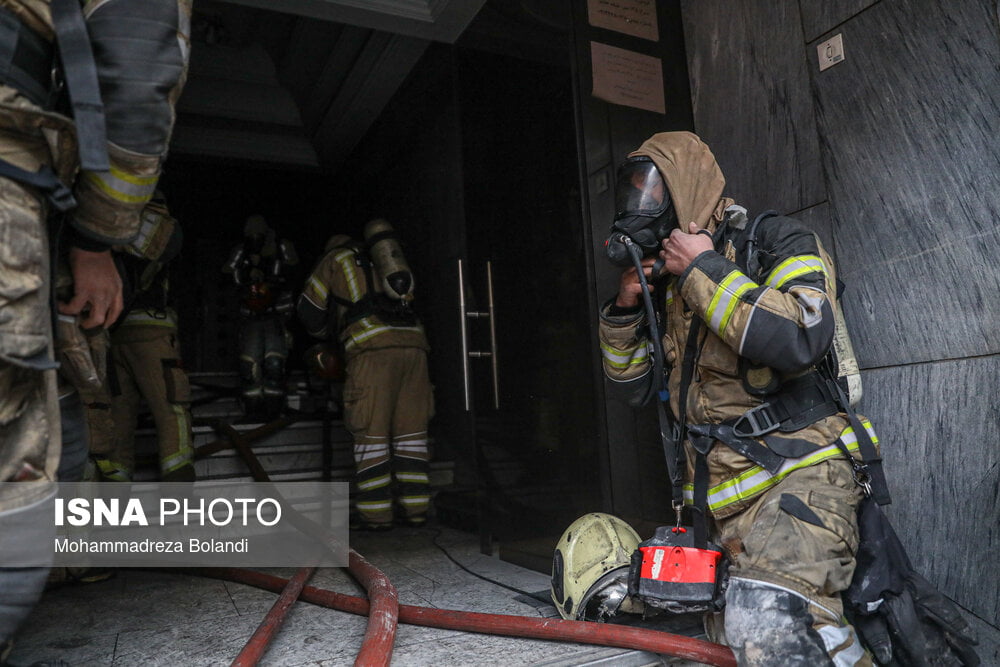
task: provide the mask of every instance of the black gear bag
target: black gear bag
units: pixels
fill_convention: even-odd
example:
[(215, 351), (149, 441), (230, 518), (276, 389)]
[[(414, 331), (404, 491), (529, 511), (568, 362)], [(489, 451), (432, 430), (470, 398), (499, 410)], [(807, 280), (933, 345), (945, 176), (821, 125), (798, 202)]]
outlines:
[(862, 500), (858, 514), (860, 545), (857, 555), (857, 564), (851, 585), (842, 595), (847, 616), (880, 665), (907, 667), (972, 666), (979, 665), (980, 661), (973, 647), (977, 643), (958, 607), (915, 570), (889, 521), (873, 498), (869, 497)]

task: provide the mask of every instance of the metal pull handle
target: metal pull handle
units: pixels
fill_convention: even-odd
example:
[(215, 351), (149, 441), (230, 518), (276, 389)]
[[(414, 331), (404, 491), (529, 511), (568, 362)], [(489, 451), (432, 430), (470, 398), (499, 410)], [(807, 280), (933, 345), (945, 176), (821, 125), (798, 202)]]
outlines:
[(489, 354), (491, 361), (494, 407), (495, 411), (500, 409), (499, 394), (497, 345), (496, 338), (494, 295), (492, 273), (492, 262), (488, 260), (486, 264), (487, 274), (488, 302), (488, 312), (490, 336), (490, 352)]
[[(460, 320), (460, 330), (465, 408), (468, 412), (472, 407), (471, 378), (469, 364), (469, 359), (487, 357), (491, 359), (493, 393), (493, 403), (494, 409), (499, 410), (499, 390), (494, 300), (493, 295), (492, 268), (491, 262), (487, 261), (488, 312), (467, 310), (465, 294), (465, 284), (463, 264), (463, 260), (459, 259), (458, 265)], [(473, 318), (487, 318), (489, 323), (490, 337), (490, 351), (475, 351), (469, 349), (467, 320)]]

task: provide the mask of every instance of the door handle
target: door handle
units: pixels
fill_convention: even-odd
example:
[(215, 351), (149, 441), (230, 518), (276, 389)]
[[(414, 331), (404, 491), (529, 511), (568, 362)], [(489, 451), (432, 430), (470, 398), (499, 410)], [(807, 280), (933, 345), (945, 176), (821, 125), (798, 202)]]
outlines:
[[(460, 330), (465, 408), (469, 412), (472, 408), (471, 376), (470, 374), (469, 359), (488, 357), (491, 361), (493, 397), (493, 403), (494, 409), (499, 410), (499, 391), (494, 298), (492, 276), (492, 266), (490, 261), (486, 262), (487, 283), (488, 311), (468, 310), (466, 300), (465, 278), (463, 260), (458, 258), (459, 305), (460, 309)], [(489, 324), (490, 340), (490, 351), (469, 350), (469, 345), (467, 320), (476, 318), (487, 318)]]

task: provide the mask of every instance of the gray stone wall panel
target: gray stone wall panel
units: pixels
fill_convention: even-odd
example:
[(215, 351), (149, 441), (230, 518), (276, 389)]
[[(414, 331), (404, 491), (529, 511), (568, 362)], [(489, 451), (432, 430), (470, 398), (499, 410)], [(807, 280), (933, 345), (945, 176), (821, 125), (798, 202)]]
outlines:
[(884, 0), (841, 27), (847, 60), (823, 72), (811, 62), (816, 108), (831, 198), (836, 210), (838, 250), (843, 278), (858, 288), (849, 293), (847, 311), (857, 333), (862, 365), (872, 367), (1000, 352), (1000, 330), (992, 325), (1000, 311), (996, 296), (1000, 288), (1000, 273), (993, 248), (997, 248), (995, 192), (1000, 191), (1000, 88), (1000, 52), (991, 2), (977, 0), (955, 3)]
[(815, 39), (825, 32), (829, 31), (877, 2), (877, 0), (825, 0), (821, 3), (814, 0), (800, 0), (799, 4), (801, 8), (803, 29), (807, 40)]
[(796, 3), (762, 3), (751, 0), (683, 0), (682, 5), (695, 128), (714, 153), (727, 180), (726, 192), (751, 210), (775, 209), (785, 212), (803, 209), (826, 199), (813, 109), (807, 88), (808, 75), (801, 45), (803, 37)]
[(1000, 411), (995, 388), (1000, 372), (1000, 356), (886, 368), (863, 373), (864, 393), (862, 412), (872, 419), (879, 437), (893, 501), (886, 509), (917, 569), (938, 586), (941, 591), (984, 620), (995, 624), (1000, 615), (1000, 580), (993, 573), (1000, 571), (1000, 552), (995, 547), (1000, 541), (1000, 450), (995, 445), (1000, 439)]

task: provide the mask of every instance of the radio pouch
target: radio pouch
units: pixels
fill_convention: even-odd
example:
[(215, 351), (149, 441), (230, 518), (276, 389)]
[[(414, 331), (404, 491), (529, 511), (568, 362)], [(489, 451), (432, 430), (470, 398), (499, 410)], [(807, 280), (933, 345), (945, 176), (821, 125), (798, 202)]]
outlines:
[(639, 544), (632, 556), (629, 577), (629, 594), (650, 606), (676, 613), (693, 613), (719, 610), (723, 604), (724, 582), (728, 564), (720, 547), (709, 542), (703, 549), (695, 546), (694, 530), (684, 527), (661, 526), (656, 529), (653, 537)]

